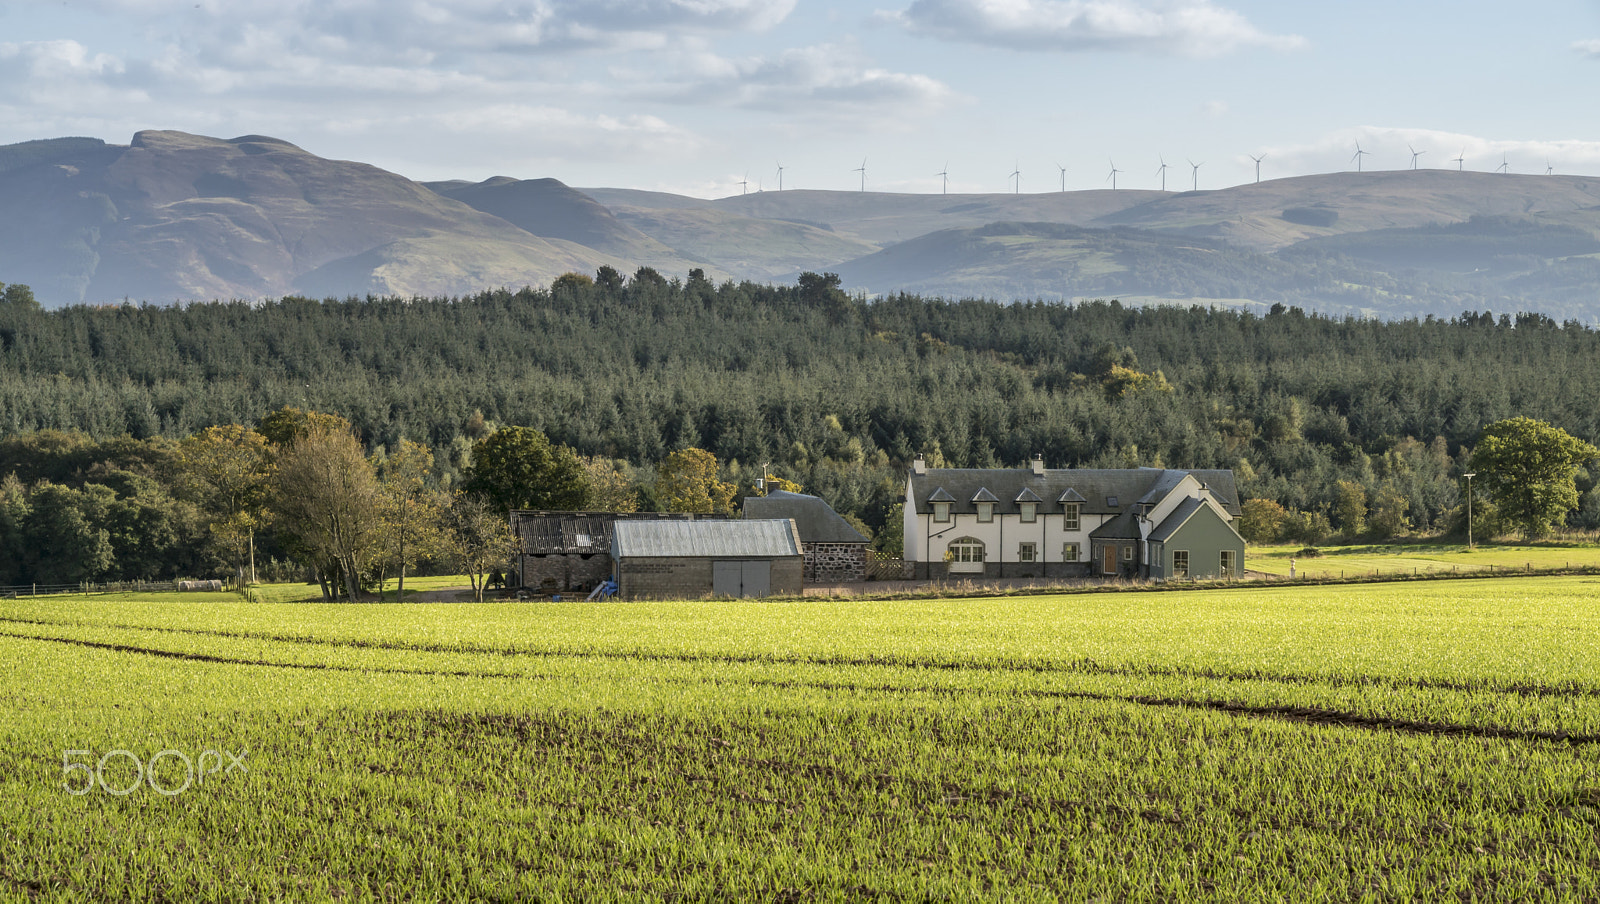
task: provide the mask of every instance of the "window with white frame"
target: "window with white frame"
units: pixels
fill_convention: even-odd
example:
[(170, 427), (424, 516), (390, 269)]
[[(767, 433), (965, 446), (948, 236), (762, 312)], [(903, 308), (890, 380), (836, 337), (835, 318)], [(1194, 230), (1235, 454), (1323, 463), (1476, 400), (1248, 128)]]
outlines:
[(1019, 545), (1018, 558), (1019, 562), (1029, 563), (1037, 561), (1037, 544), (1030, 542), (1024, 542)]
[(985, 545), (979, 540), (969, 537), (955, 540), (949, 545), (950, 561), (957, 563), (981, 563), (985, 561)]
[(1063, 526), (1066, 531), (1076, 531), (1080, 529), (1081, 519), (1080, 515), (1081, 507), (1077, 502), (1064, 505)]
[(977, 520), (981, 523), (989, 523), (993, 521), (994, 509), (994, 503), (990, 502), (976, 502), (977, 514)]
[(1222, 550), (1220, 556), (1220, 573), (1224, 576), (1233, 576), (1237, 574), (1237, 570), (1236, 555), (1234, 550)]
[(1030, 502), (1024, 502), (1019, 504), (1020, 512), (1020, 520), (1024, 523), (1034, 523), (1037, 518), (1037, 513), (1038, 503)]
[(1080, 560), (1080, 543), (1070, 542), (1063, 545), (1063, 562), (1076, 562)]
[(1173, 560), (1172, 577), (1187, 577), (1189, 573), (1189, 552), (1185, 550), (1177, 550), (1173, 552)]
[(935, 502), (933, 505), (933, 521), (940, 523), (950, 522), (951, 504), (947, 502)]
[(1123, 546), (1122, 547), (1122, 551), (1121, 558), (1125, 561), (1132, 561), (1134, 557), (1134, 548), (1132, 544), (1128, 544)]

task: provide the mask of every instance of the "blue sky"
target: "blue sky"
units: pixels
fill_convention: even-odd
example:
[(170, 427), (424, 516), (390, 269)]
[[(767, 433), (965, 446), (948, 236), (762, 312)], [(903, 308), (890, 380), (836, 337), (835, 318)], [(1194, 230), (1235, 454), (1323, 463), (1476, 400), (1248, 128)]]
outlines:
[(1013, 190), (1044, 191), (1067, 189), (1104, 189), (1114, 160), (1120, 188), (1158, 188), (1163, 157), (1169, 189), (1218, 188), (1254, 179), (1254, 154), (1265, 178), (1347, 169), (1359, 140), (1365, 169), (1406, 169), (1416, 148), (1420, 166), (1477, 169), (1600, 175), (1600, 1), (1558, 0), (1543, 3), (1207, 0), (868, 0), (863, 4), (792, 0), (440, 0), (408, 2), (365, 0), (71, 0), (0, 2), (0, 143), (77, 134), (124, 144), (140, 128), (176, 129), (221, 137), (268, 133), (321, 155), (370, 162), (414, 178), (554, 177), (573, 185), (659, 189), (709, 197), (777, 187), (780, 162), (784, 188), (858, 189), (863, 158), (869, 191), (935, 192), (947, 168), (951, 193)]

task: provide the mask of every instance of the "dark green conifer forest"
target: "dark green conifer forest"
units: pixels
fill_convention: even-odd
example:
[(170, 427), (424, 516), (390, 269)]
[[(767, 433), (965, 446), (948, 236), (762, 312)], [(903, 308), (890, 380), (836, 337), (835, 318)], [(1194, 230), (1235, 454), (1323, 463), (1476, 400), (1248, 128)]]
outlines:
[[(153, 492), (161, 467), (122, 458), (219, 424), (251, 424), (284, 405), (348, 418), (370, 450), (395, 449), (403, 438), (431, 447), (440, 484), (456, 481), (474, 436), (496, 425), (531, 425), (583, 455), (625, 460), (643, 473), (676, 449), (704, 447), (743, 488), (763, 465), (879, 529), (901, 495), (905, 465), (918, 451), (946, 467), (1017, 466), (1041, 452), (1051, 467), (1175, 466), (1237, 469), (1242, 493), (1303, 514), (1307, 539), (1341, 529), (1339, 503), (1358, 487), (1375, 514), (1362, 521), (1400, 533), (1451, 529), (1462, 501), (1459, 474), (1483, 425), (1519, 414), (1546, 421), (1590, 442), (1600, 439), (1600, 332), (1534, 314), (1467, 313), (1452, 319), (1385, 321), (1320, 316), (1282, 307), (1262, 316), (1231, 309), (958, 301), (902, 295), (869, 301), (845, 296), (831, 278), (809, 273), (794, 287), (674, 279), (644, 269), (629, 280), (563, 278), (550, 290), (492, 291), (461, 298), (382, 298), (40, 308), (18, 292), (0, 304), (0, 478), (14, 471), (22, 484), (44, 480), (81, 491), (97, 467), (122, 482), (100, 505)], [(1600, 526), (1595, 478), (1581, 472), (1575, 527)], [(177, 532), (171, 545), (193, 560), (189, 541)], [(118, 451), (110, 464), (84, 449)], [(71, 442), (39, 431), (80, 432)]]

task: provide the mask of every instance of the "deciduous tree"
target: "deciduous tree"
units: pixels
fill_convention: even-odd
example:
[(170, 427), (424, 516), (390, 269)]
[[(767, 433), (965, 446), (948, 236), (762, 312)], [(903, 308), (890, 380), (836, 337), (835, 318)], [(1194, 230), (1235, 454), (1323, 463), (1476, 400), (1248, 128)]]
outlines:
[(1240, 535), (1252, 543), (1272, 543), (1281, 538), (1290, 514), (1274, 500), (1258, 498), (1245, 501), (1242, 505), (1242, 512), (1238, 524)]
[(586, 507), (595, 511), (618, 512), (638, 512), (639, 493), (625, 469), (627, 463), (596, 456), (584, 459), (583, 464), (588, 484)]
[(735, 485), (719, 479), (717, 458), (705, 450), (691, 447), (671, 454), (658, 465), (655, 494), (658, 505), (665, 511), (713, 514), (732, 514), (732, 501), (738, 489)]
[(588, 481), (582, 463), (569, 447), (551, 444), (542, 432), (534, 428), (514, 426), (502, 428), (474, 445), (471, 464), (463, 484), (464, 491), (483, 497), (497, 511), (503, 514), (515, 509), (575, 510), (583, 508), (587, 499)]
[(398, 596), (403, 599), (406, 571), (440, 552), (445, 546), (444, 506), (429, 480), (434, 460), (432, 452), (425, 446), (402, 439), (395, 452), (387, 456), (378, 469), (378, 509), (379, 523), (375, 546), (376, 559), (385, 573), (392, 567), (398, 571)]
[(483, 601), (487, 576), (490, 570), (501, 567), (512, 554), (514, 541), (507, 516), (497, 510), (483, 497), (466, 493), (456, 493), (450, 505), (450, 540), (455, 558), (467, 574), (478, 601)]
[(226, 557), (239, 579), (255, 583), (255, 534), (264, 525), (273, 469), (268, 445), (265, 436), (250, 428), (234, 424), (211, 427), (183, 440), (179, 447), (180, 486), (204, 514), (216, 544)]
[(374, 472), (354, 434), (323, 423), (312, 423), (303, 434), (293, 439), (277, 458), (274, 507), (279, 528), (297, 539), (300, 546), (323, 561), (337, 564), (350, 601), (358, 599), (360, 575), (371, 552), (378, 526), (379, 494)]
[(1473, 452), (1472, 465), (1480, 475), (1483, 488), (1494, 498), (1502, 523), (1531, 539), (1549, 534), (1580, 501), (1574, 480), (1577, 469), (1585, 460), (1600, 455), (1600, 450), (1556, 427), (1529, 417), (1517, 417), (1494, 422), (1485, 428)]

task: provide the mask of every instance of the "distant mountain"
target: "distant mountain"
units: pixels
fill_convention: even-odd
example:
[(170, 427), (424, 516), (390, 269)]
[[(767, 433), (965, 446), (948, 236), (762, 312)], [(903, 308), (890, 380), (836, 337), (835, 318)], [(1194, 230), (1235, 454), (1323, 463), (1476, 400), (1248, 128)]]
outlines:
[(1132, 190), (938, 195), (800, 190), (749, 193), (711, 201), (647, 192), (611, 189), (581, 189), (613, 209), (627, 208), (633, 211), (694, 208), (713, 209), (745, 217), (805, 224), (882, 247), (942, 229), (980, 226), (995, 222), (1051, 222), (1085, 226), (1103, 217), (1166, 196), (1161, 192)]
[(671, 274), (680, 274), (698, 266), (712, 278), (725, 278), (732, 275), (706, 258), (680, 252), (623, 222), (606, 206), (555, 179), (514, 180), (508, 177), (496, 177), (477, 183), (459, 181), (423, 183), (428, 189), (505, 220), (533, 235), (551, 239), (561, 239)]
[(258, 136), (222, 140), (173, 132), (144, 131), (125, 147), (78, 139), (0, 147), (0, 280), (29, 283), (45, 303), (265, 297), (293, 294), (453, 294), (499, 285), (546, 284), (562, 272), (624, 261), (572, 242), (541, 238), (392, 173), (363, 164), (322, 159), (284, 141)]
[(671, 279), (699, 268), (710, 278), (791, 282), (803, 271), (838, 272), (848, 290), (877, 294), (901, 291), (1004, 299), (1118, 297), (1128, 300), (1301, 306), (1370, 315), (1455, 314), (1467, 309), (1530, 310), (1593, 322), (1600, 317), (1600, 179), (1426, 170), (1311, 175), (1199, 192), (1124, 190), (953, 195), (811, 190), (762, 191), (711, 200), (634, 189), (572, 188), (553, 178), (418, 183), (365, 164), (323, 159), (281, 140), (254, 135), (227, 140), (148, 130), (123, 147), (92, 138), (59, 138), (0, 147), (0, 281), (28, 283), (45, 303), (382, 294), (457, 294), (498, 286), (546, 285), (562, 272), (652, 267)]

